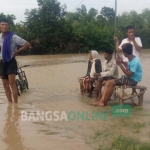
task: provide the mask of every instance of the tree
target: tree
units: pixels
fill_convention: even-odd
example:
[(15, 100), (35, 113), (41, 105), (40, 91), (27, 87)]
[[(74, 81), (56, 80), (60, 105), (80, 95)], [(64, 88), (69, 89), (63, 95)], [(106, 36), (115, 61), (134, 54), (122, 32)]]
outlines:
[(114, 21), (115, 16), (115, 12), (113, 8), (105, 7), (103, 7), (100, 12), (101, 16), (102, 14), (104, 18), (105, 17), (108, 21)]
[(38, 0), (39, 9), (32, 9), (31, 11), (27, 10), (26, 9), (27, 21), (26, 19), (27, 28), (31, 36), (35, 38), (33, 39), (39, 39), (40, 43), (40, 44), (45, 45), (46, 49), (45, 50), (46, 53), (52, 53), (56, 46), (62, 44), (60, 43), (64, 42), (67, 37), (66, 36), (64, 33), (64, 29), (66, 32), (66, 34), (70, 31), (69, 26), (70, 25), (65, 22), (65, 10), (66, 6), (65, 5), (61, 6), (59, 2), (56, 0)]
[(93, 8), (91, 8), (88, 12), (88, 16), (92, 17), (90, 18), (95, 18), (97, 16), (98, 12), (99, 11)]

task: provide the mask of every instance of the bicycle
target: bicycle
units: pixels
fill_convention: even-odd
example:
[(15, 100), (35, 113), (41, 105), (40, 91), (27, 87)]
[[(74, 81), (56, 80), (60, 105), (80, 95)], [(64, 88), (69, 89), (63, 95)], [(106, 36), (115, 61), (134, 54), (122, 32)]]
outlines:
[(17, 71), (18, 79), (16, 79), (16, 84), (18, 92), (18, 95), (21, 96), (21, 93), (26, 92), (26, 89), (29, 89), (28, 81), (26, 76), (25, 71), (22, 71), (22, 68), (30, 66), (31, 65), (25, 65), (21, 67), (19, 67)]

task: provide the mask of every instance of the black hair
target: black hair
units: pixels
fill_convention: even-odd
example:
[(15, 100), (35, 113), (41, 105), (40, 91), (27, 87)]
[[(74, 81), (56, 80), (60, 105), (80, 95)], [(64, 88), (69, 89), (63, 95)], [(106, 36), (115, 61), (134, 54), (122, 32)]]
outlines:
[(130, 43), (126, 43), (122, 45), (122, 48), (123, 52), (124, 52), (129, 55), (131, 55), (133, 51), (133, 45)]
[(111, 49), (104, 49), (103, 51), (104, 53), (113, 54), (113, 50)]
[(129, 29), (134, 29), (135, 30), (134, 26), (130, 25), (128, 25), (125, 29), (125, 30), (127, 33)]
[(8, 23), (9, 25), (9, 20), (5, 18), (1, 18), (3, 19), (0, 19), (0, 23), (3, 22)]

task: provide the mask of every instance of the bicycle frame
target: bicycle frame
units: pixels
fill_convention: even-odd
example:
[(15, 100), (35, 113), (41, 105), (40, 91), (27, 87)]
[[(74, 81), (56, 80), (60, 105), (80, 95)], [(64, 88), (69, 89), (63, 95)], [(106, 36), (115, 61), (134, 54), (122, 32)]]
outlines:
[(18, 91), (18, 95), (20, 96), (21, 94), (19, 93), (26, 91), (27, 88), (28, 90), (28, 83), (27, 78), (25, 74), (25, 71), (22, 71), (22, 67), (23, 68), (31, 65), (25, 65), (23, 66), (18, 68), (17, 73), (19, 79), (16, 79), (16, 83)]

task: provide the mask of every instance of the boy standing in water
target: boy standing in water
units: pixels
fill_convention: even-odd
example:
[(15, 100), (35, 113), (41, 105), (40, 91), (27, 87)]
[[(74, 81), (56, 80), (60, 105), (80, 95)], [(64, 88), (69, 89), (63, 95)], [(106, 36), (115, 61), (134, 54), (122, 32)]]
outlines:
[[(6, 19), (1, 19), (0, 22), (0, 32), (1, 30), (0, 38), (1, 56), (1, 72), (3, 84), (7, 98), (9, 102), (12, 102), (11, 91), (12, 89), (13, 100), (14, 98), (14, 103), (17, 103), (18, 101), (18, 94), (16, 85), (15, 78), (17, 71), (17, 63), (15, 57), (18, 53), (30, 47), (30, 44), (25, 40), (16, 35), (9, 31), (10, 26), (9, 25), (9, 21)], [(22, 47), (17, 50), (17, 47), (18, 45)]]

